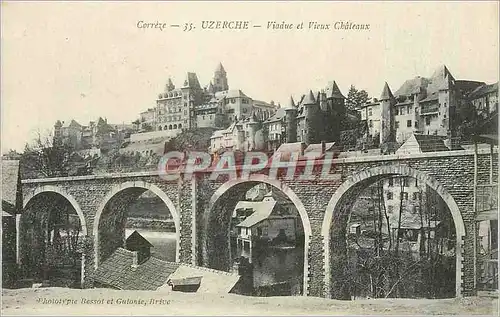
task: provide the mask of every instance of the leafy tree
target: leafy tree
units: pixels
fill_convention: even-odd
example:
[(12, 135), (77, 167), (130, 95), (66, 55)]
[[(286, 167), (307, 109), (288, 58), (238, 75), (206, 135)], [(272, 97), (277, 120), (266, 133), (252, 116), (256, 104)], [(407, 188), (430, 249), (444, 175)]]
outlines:
[(364, 90), (357, 90), (354, 85), (351, 85), (348, 94), (346, 101), (346, 108), (349, 110), (355, 110), (359, 108), (362, 104), (366, 103), (369, 99), (368, 93)]
[(143, 123), (142, 125), (142, 129), (146, 132), (150, 132), (153, 131), (153, 126), (149, 123)]
[(44, 136), (39, 132), (31, 144), (27, 143), (20, 159), (21, 172), (23, 178), (52, 177), (67, 176), (70, 168), (70, 159), (73, 149), (68, 145), (59, 142), (55, 142), (48, 134)]
[(210, 145), (210, 138), (216, 129), (210, 128), (197, 128), (199, 129), (194, 129), (183, 132), (168, 141), (166, 145), (166, 151), (183, 151), (188, 150), (207, 151)]

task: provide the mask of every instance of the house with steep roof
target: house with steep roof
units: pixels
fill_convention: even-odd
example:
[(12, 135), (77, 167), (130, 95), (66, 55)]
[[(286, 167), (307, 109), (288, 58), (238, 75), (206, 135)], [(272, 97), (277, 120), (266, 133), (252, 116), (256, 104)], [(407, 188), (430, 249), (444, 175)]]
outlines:
[[(145, 259), (141, 262), (137, 251), (133, 251), (122, 248), (117, 248), (112, 255), (100, 264), (94, 275), (94, 287), (110, 288), (121, 290), (145, 290), (152, 291), (161, 290), (186, 291), (186, 287), (177, 287), (180, 285), (193, 285), (192, 280), (196, 280), (194, 291), (202, 293), (215, 293), (222, 294), (234, 291), (237, 284), (240, 278), (238, 274), (231, 273), (175, 262), (168, 262), (151, 256)], [(192, 288), (187, 288), (192, 291)]]
[(496, 83), (487, 85), (487, 84), (482, 85), (478, 87), (469, 94), (468, 98), (472, 103), (479, 113), (483, 118), (487, 118), (491, 114), (498, 111), (498, 82)]
[[(436, 135), (450, 137), (455, 124), (450, 121), (453, 114), (468, 98), (474, 98), (475, 94), (469, 92), (473, 90), (480, 94), (481, 82), (456, 80), (447, 67), (443, 64), (428, 78), (419, 76), (406, 80), (393, 94), (387, 83), (385, 83), (381, 97), (365, 104), (359, 110), (362, 120), (367, 122), (368, 128), (367, 136), (380, 135), (380, 144), (391, 142), (403, 143), (414, 134)], [(494, 104), (496, 99), (492, 98)]]
[(235, 207), (232, 217), (233, 226), (232, 230), (236, 238), (238, 253), (237, 258), (242, 257), (248, 258), (249, 262), (252, 263), (252, 249), (259, 243), (269, 243), (272, 245), (284, 245), (295, 246), (296, 241), (303, 232), (303, 227), (296, 208), (292, 202), (286, 196), (275, 190), (272, 190), (263, 197), (262, 201), (239, 201)]

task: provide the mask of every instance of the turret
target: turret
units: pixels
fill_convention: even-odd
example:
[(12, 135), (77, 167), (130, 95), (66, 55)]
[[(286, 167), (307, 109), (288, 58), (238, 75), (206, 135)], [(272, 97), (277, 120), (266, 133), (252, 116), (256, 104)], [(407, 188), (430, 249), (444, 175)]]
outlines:
[(223, 91), (225, 91), (229, 89), (228, 85), (227, 74), (224, 68), (220, 62), (214, 73), (214, 78), (213, 82), (214, 88), (214, 92)]
[(248, 145), (247, 149), (248, 151), (255, 150), (256, 145), (255, 142), (255, 136), (259, 127), (259, 121), (257, 117), (255, 112), (252, 112), (252, 114), (249, 118), (248, 125), (248, 130), (249, 136), (247, 142), (248, 140)]
[(382, 94), (380, 98), (381, 116), (381, 124), (380, 141), (380, 145), (388, 142), (395, 142), (394, 116), (393, 111), (396, 101), (386, 81), (384, 86)]
[(175, 88), (175, 87), (171, 79), (172, 78), (169, 78), (167, 83), (166, 86), (166, 92), (169, 92), (174, 90)]
[(288, 143), (292, 143), (297, 142), (297, 119), (296, 121), (297, 113), (297, 108), (294, 101), (292, 95), (290, 98), (290, 102), (287, 107), (284, 108), (285, 112), (286, 134), (286, 138), (285, 142)]
[(319, 113), (319, 107), (314, 96), (313, 92), (310, 90), (309, 94), (306, 94), (305, 99), (304, 97), (303, 103), (305, 119), (306, 120), (304, 125), (305, 129), (304, 141), (308, 144), (315, 143), (319, 137), (318, 129), (322, 128), (318, 125), (321, 125), (318, 117)]
[(325, 95), (324, 91), (320, 91), (322, 92), (318, 92), (318, 96), (317, 100), (319, 100), (319, 104), (321, 111), (326, 112), (328, 108), (327, 100)]

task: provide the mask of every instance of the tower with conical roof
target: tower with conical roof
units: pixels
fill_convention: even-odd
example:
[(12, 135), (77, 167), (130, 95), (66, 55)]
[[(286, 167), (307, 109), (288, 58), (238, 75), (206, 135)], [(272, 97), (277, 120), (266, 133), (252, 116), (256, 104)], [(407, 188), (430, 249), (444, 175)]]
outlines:
[(380, 98), (381, 116), (381, 121), (380, 144), (382, 144), (395, 141), (395, 137), (394, 116), (393, 112), (396, 101), (386, 81), (384, 86), (383, 91)]
[(254, 110), (252, 113), (249, 117), (248, 119), (246, 128), (248, 132), (248, 136), (247, 141), (248, 139), (247, 151), (251, 151), (256, 149), (256, 139), (255, 139), (257, 131), (259, 130), (260, 122)]
[(308, 144), (312, 144), (318, 142), (319, 134), (319, 129), (321, 128), (320, 119), (321, 119), (319, 106), (316, 100), (312, 91), (310, 90), (306, 95), (302, 103), (303, 107), (304, 118), (301, 120), (305, 120), (303, 124), (304, 130), (302, 141)]
[(291, 95), (289, 104), (284, 108), (285, 114), (286, 134), (286, 138), (285, 142), (288, 143), (292, 143), (297, 142), (297, 108), (294, 101), (292, 96)]
[(175, 86), (172, 81), (170, 77), (167, 82), (165, 90), (166, 92), (170, 92), (174, 90), (175, 88)]
[(214, 87), (214, 92), (223, 91), (225, 91), (229, 89), (228, 83), (227, 74), (222, 64), (223, 63), (219, 63), (214, 73), (213, 83)]

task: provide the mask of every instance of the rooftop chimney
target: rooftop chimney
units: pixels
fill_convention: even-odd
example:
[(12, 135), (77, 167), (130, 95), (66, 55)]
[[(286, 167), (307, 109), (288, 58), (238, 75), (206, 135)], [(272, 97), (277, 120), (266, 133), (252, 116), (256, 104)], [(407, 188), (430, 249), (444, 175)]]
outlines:
[(306, 142), (301, 142), (300, 155), (303, 156), (306, 148), (307, 147), (305, 143)]
[(132, 261), (132, 269), (136, 269), (138, 266), (138, 252), (136, 251), (132, 251), (133, 256)]
[(326, 145), (325, 141), (321, 141), (321, 153), (324, 154), (325, 154), (326, 150)]

